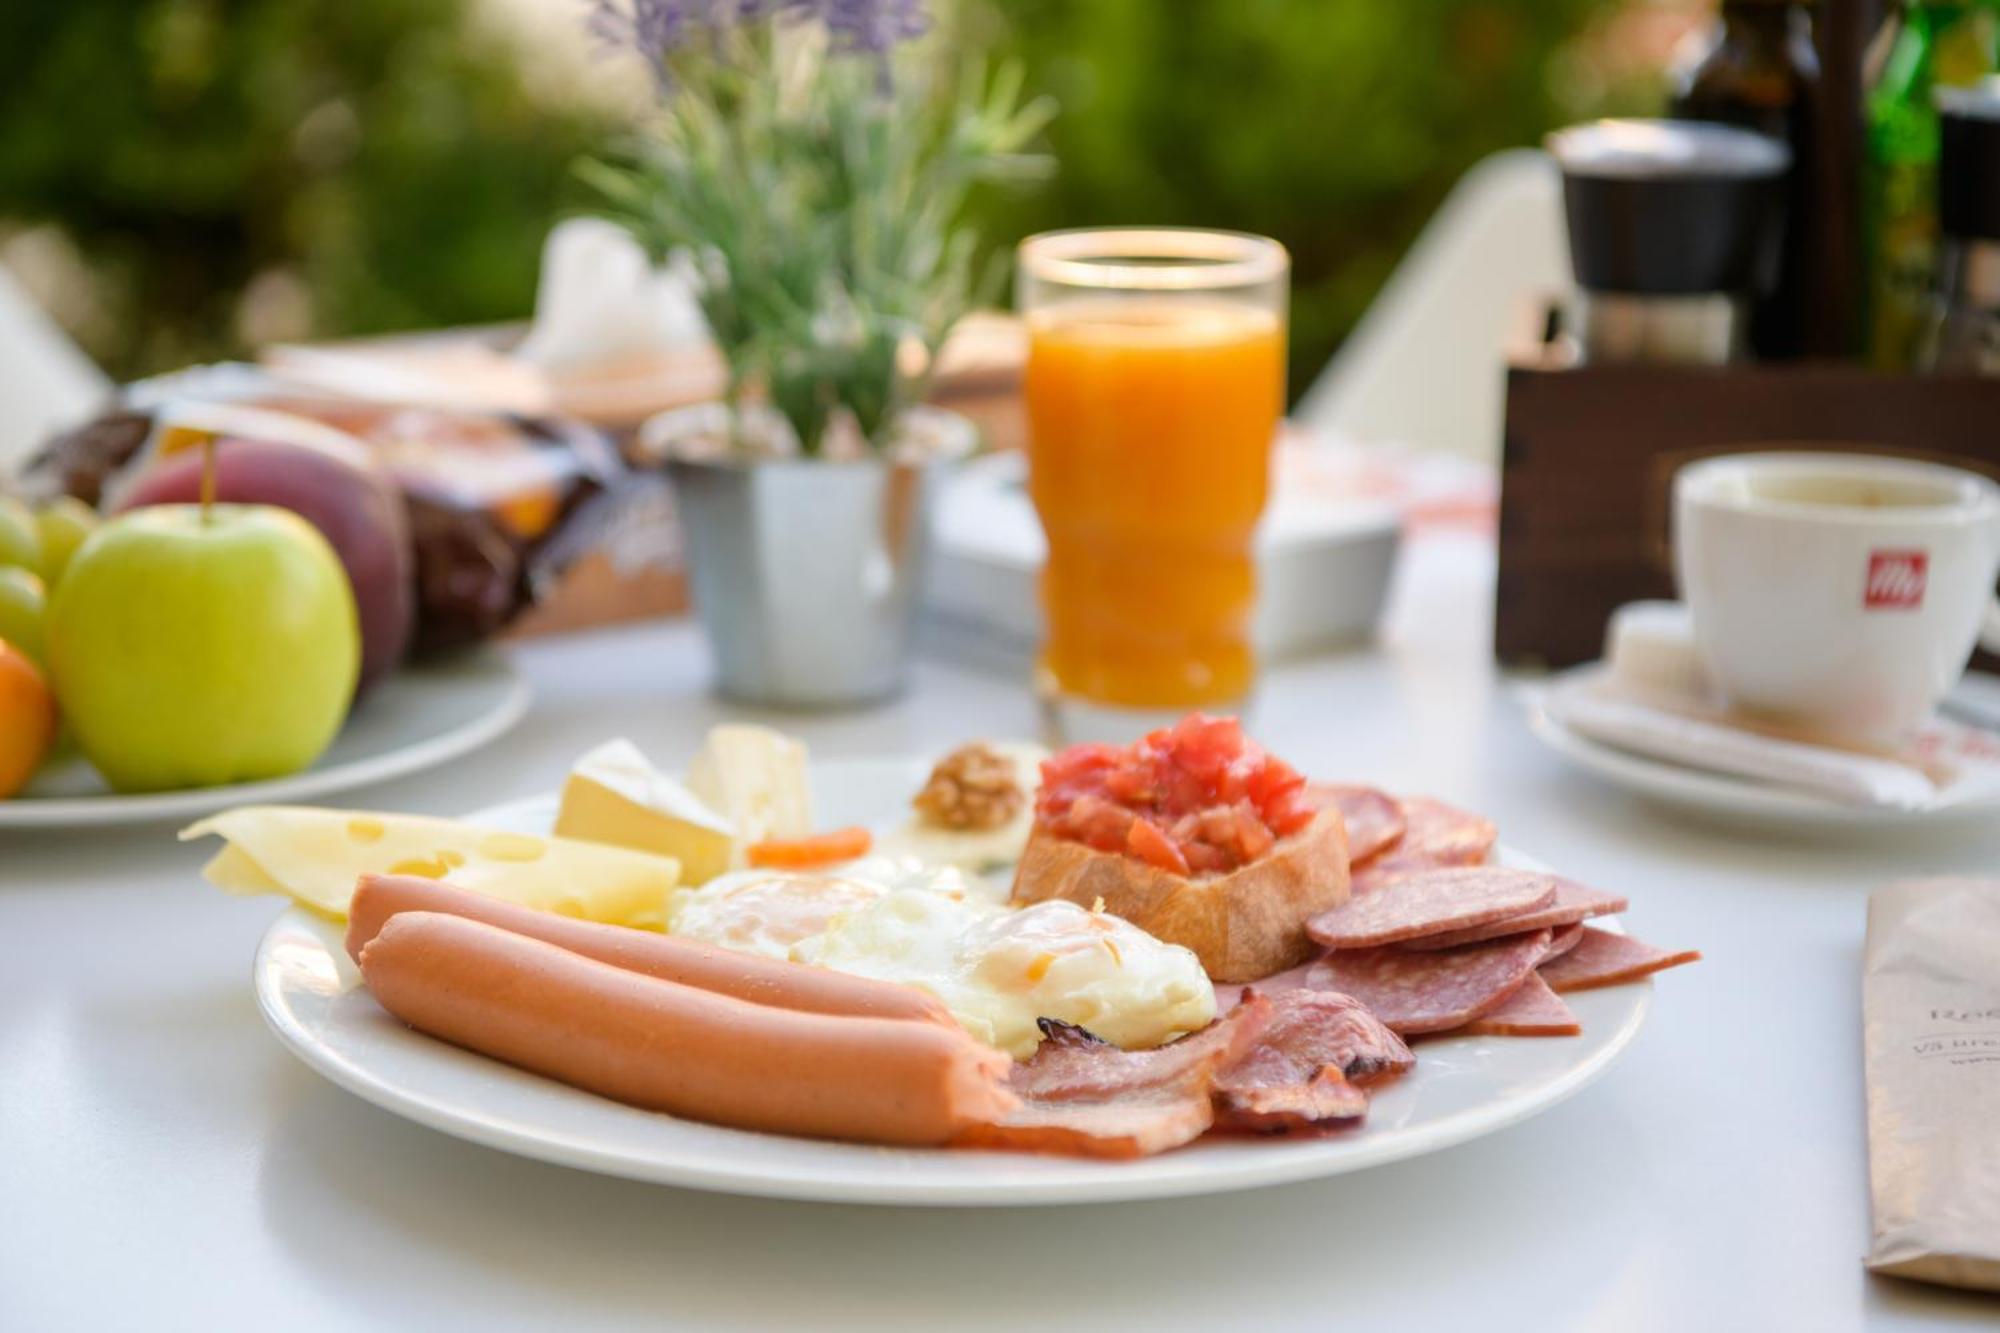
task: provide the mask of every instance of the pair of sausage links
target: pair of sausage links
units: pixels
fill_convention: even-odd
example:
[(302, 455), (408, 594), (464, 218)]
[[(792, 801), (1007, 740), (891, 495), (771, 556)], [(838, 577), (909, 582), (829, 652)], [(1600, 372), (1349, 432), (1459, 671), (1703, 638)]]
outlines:
[(360, 972), (384, 1009), (419, 1031), (593, 1093), (677, 1116), (751, 1130), (896, 1145), (938, 1145), (1008, 1113), (1019, 1103), (1005, 1088), (1009, 1057), (956, 1029), (925, 1022), (807, 1012), (765, 1005), (629, 970), (475, 919), (421, 910), (396, 913), (359, 949)]
[(446, 883), (416, 876), (363, 875), (350, 902), (346, 950), (358, 964), (362, 949), (394, 914), (412, 911), (436, 912), (483, 922), (626, 970), (761, 1004), (808, 1012), (933, 1022), (957, 1030), (956, 1022), (938, 999), (913, 987), (840, 973), (832, 970), (740, 953), (716, 946), (629, 927), (589, 922), (500, 900)]

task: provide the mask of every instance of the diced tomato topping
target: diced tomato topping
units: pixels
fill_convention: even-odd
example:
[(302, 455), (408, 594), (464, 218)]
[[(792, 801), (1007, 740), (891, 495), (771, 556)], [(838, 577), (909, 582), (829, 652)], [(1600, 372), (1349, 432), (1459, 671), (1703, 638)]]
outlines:
[(1189, 864), (1173, 841), (1155, 825), (1144, 819), (1134, 818), (1127, 833), (1126, 850), (1135, 857), (1163, 869), (1182, 875), (1190, 873)]
[(1118, 851), (1181, 874), (1225, 873), (1266, 855), (1279, 839), (1301, 831), (1317, 813), (1302, 776), (1245, 737), (1236, 718), (1194, 714), (1123, 749), (1102, 745), (1076, 745), (1044, 761), (1036, 809), (1038, 822), (1051, 833), (1106, 851)]

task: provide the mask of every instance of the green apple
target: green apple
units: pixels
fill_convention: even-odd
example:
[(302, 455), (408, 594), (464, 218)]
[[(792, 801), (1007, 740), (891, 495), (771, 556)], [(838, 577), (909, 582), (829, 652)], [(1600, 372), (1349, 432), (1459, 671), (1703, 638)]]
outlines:
[(99, 517), (92, 507), (73, 497), (64, 496), (43, 507), (35, 515), (40, 543), (40, 574), (47, 587), (52, 588), (59, 583), (70, 560), (99, 524)]
[(332, 740), (349, 710), (359, 668), (359, 632), (352, 588), (331, 546), (308, 521), (270, 506), (168, 505), (133, 511), (105, 522), (75, 554), (48, 607), (48, 652), (57, 698), (82, 751), (112, 787), (120, 791), (163, 790), (274, 778), (310, 765)]
[(10, 566), (0, 569), (0, 639), (19, 649), (39, 666), (46, 668), (45, 635), (46, 596), (44, 584), (40, 578), (24, 568)]
[(11, 497), (0, 495), (0, 567), (22, 567), (34, 571), (39, 570), (41, 562), (41, 544), (35, 517), (26, 505)]

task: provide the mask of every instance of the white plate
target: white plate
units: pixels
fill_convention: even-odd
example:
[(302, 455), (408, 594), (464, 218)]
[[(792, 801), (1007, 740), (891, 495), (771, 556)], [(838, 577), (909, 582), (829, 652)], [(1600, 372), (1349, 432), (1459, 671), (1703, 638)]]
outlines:
[[(537, 1159), (634, 1179), (727, 1193), (822, 1201), (963, 1206), (1080, 1203), (1211, 1193), (1327, 1176), (1427, 1153), (1506, 1127), (1557, 1103), (1600, 1074), (1634, 1037), (1650, 1004), (1650, 981), (1567, 995), (1585, 1031), (1577, 1038), (1451, 1038), (1420, 1043), (1415, 1071), (1374, 1097), (1364, 1127), (1319, 1139), (1212, 1139), (1147, 1160), (1107, 1162), (990, 1151), (884, 1148), (775, 1136), (693, 1123), (607, 1101), (425, 1037), (392, 1020), (361, 988), (335, 927), (295, 908), (277, 919), (260, 944), (253, 973), (259, 1006), (278, 1037), (311, 1067), (369, 1102), (455, 1136)], [(815, 765), (815, 794), (824, 825), (892, 821), (928, 771), (923, 763), (849, 760)], [(546, 830), (554, 800), (544, 797), (475, 814), (474, 821), (526, 831)]]
[(302, 802), (433, 767), (493, 741), (515, 724), (527, 709), (530, 691), (526, 680), (501, 651), (485, 649), (395, 671), (383, 679), (361, 703), (325, 754), (307, 771), (274, 780), (142, 795), (116, 795), (80, 757), (41, 773), (24, 793), (0, 803), (0, 829), (101, 825), (189, 819), (237, 805)]
[[(1545, 711), (1537, 691), (1530, 694), (1526, 710), (1530, 730), (1550, 748), (1585, 769), (1637, 795), (1728, 824), (1749, 827), (1821, 831), (1909, 829), (1993, 820), (2000, 815), (2000, 794), (1950, 805), (1915, 810), (1854, 804), (1724, 773), (1699, 769), (1612, 746), (1568, 727)], [(1989, 715), (2000, 718), (2000, 678), (1970, 672), (1954, 691), (1954, 696)]]

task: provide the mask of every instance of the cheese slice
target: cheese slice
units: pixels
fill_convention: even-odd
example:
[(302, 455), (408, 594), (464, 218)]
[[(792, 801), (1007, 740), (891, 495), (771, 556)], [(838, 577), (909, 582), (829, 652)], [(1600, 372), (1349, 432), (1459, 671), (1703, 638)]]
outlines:
[(688, 769), (687, 787), (702, 801), (732, 824), (737, 840), (731, 863), (739, 868), (746, 863), (745, 848), (765, 840), (799, 838), (812, 832), (812, 812), (805, 745), (772, 729), (753, 725), (731, 724), (714, 727)]
[(555, 835), (670, 856), (681, 862), (683, 885), (699, 885), (729, 869), (735, 843), (734, 828), (678, 781), (659, 772), (631, 740), (617, 739), (595, 748), (578, 761), (566, 779), (554, 828)]
[(281, 893), (326, 916), (344, 920), (358, 877), (365, 873), (401, 873), (448, 879), (456, 885), (528, 906), (607, 923), (663, 930), (670, 897), (680, 878), (675, 859), (583, 841), (484, 828), (448, 819), (303, 807), (253, 806), (230, 810), (181, 830), (181, 840), (217, 835), (229, 844), (203, 868), (205, 877), (219, 888), (238, 894)]

